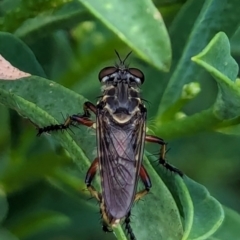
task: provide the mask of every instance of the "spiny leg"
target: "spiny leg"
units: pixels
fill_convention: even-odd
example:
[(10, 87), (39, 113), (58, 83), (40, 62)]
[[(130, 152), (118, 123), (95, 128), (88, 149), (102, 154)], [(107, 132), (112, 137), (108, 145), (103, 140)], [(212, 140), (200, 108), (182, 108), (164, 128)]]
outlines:
[(113, 231), (103, 220), (102, 225), (103, 223), (102, 228), (102, 230), (107, 233), (113, 232)]
[(166, 148), (166, 144), (164, 140), (158, 137), (150, 135), (146, 135), (145, 137), (145, 141), (159, 144), (160, 145), (161, 145), (160, 151), (159, 162), (161, 164), (167, 169), (178, 174), (182, 177), (183, 177), (183, 173), (178, 169), (169, 164), (165, 159)]
[(72, 125), (74, 126), (75, 124), (73, 123), (76, 123), (87, 126), (88, 127), (94, 127), (94, 124), (95, 122), (88, 118), (92, 117), (91, 116), (90, 111), (92, 111), (95, 115), (96, 113), (96, 106), (90, 102), (85, 102), (83, 106), (84, 113), (82, 114), (75, 114), (71, 116), (68, 117), (63, 124), (50, 125), (42, 128), (38, 128), (38, 131), (37, 136), (40, 136), (42, 133), (47, 132), (62, 130), (66, 130), (67, 129)]
[(136, 238), (133, 232), (132, 228), (130, 224), (131, 221), (130, 220), (131, 212), (129, 211), (126, 217), (124, 222), (125, 224), (125, 228), (127, 232), (128, 236), (129, 234), (130, 240), (136, 240)]
[(141, 164), (140, 173), (140, 178), (143, 183), (145, 187), (146, 188), (142, 190), (137, 193), (135, 197), (134, 201), (137, 201), (146, 195), (149, 191), (152, 186), (150, 177), (149, 176), (144, 166), (142, 165)]

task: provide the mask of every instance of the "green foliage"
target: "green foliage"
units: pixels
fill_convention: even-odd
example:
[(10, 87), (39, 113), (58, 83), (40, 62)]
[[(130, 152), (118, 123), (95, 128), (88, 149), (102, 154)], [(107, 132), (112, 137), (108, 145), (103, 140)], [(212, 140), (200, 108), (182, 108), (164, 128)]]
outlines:
[(0, 25), (1, 29), (4, 31), (14, 31), (18, 29), (24, 22), (30, 18), (34, 18), (42, 13), (48, 12), (48, 14), (60, 7), (64, 4), (71, 1), (72, 0), (36, 0), (34, 1), (30, 0), (16, 1), (10, 0), (8, 1), (4, 1), (2, 4), (3, 10), (5, 13), (1, 20)]
[(3, 221), (7, 213), (8, 207), (8, 205), (5, 193), (1, 190), (0, 195), (0, 203), (1, 207), (0, 218), (1, 223)]
[(221, 239), (225, 240), (230, 239), (235, 239), (239, 232), (239, 223), (240, 225), (239, 218), (239, 214), (230, 209), (226, 207), (224, 207), (224, 210), (225, 216), (223, 224), (221, 226), (215, 234), (208, 239), (212, 240), (216, 240)]
[[(146, 75), (146, 82), (143, 87), (144, 97), (154, 105), (149, 110), (149, 129), (166, 140), (172, 139), (177, 153), (172, 159), (178, 159), (177, 166), (187, 174), (182, 178), (170, 173), (157, 164), (157, 158), (146, 151), (144, 163), (153, 184), (151, 192), (133, 207), (131, 224), (137, 239), (192, 240), (209, 239), (214, 240), (237, 239), (240, 218), (238, 213), (221, 205), (218, 201), (228, 202), (226, 196), (233, 199), (240, 195), (226, 194), (231, 189), (223, 184), (233, 176), (238, 184), (239, 161), (226, 173), (231, 158), (220, 161), (223, 153), (228, 154), (231, 145), (235, 156), (239, 156), (239, 139), (233, 138), (230, 134), (239, 135), (240, 111), (240, 95), (239, 84), (236, 80), (238, 72), (238, 64), (232, 56), (231, 47), (239, 39), (236, 35), (233, 42), (229, 41), (238, 29), (239, 4), (237, 0), (227, 1), (210, 0), (202, 1), (187, 0), (184, 4), (180, 1), (156, 1), (155, 6), (149, 0), (135, 1), (101, 1), (90, 0), (56, 1), (34, 0), (20, 1), (6, 0), (0, 3), (1, 16), (0, 23), (0, 54), (15, 67), (32, 75), (16, 80), (0, 79), (0, 103), (6, 106), (0, 108), (2, 130), (0, 136), (0, 239), (8, 240), (21, 239), (25, 240), (52, 239), (62, 236), (71, 239), (127, 239), (123, 226), (114, 227), (114, 235), (102, 233), (95, 213), (99, 211), (96, 201), (87, 201), (89, 194), (85, 191), (84, 176), (96, 154), (95, 147), (95, 137), (92, 130), (81, 127), (67, 131), (54, 133), (50, 136), (37, 138), (34, 125), (40, 127), (63, 122), (63, 116), (80, 113), (87, 98), (94, 102), (96, 96), (100, 95), (100, 86), (97, 82), (97, 74), (102, 67), (113, 63), (115, 48), (121, 53), (132, 49), (139, 57), (133, 56), (131, 66), (137, 65)], [(0, 75), (11, 77), (15, 73), (11, 67), (3, 69), (3, 59), (0, 63)], [(207, 189), (187, 176), (207, 183), (219, 200), (212, 197)], [(214, 179), (219, 180), (222, 188), (215, 191)], [(208, 145), (205, 152), (200, 148), (203, 144)], [(204, 180), (209, 173), (211, 184)], [(162, 19), (167, 19), (168, 32)], [(198, 140), (203, 132), (208, 136)], [(171, 66), (169, 73), (161, 73)], [(240, 210), (237, 205), (229, 204), (234, 208)], [(213, 136), (217, 136), (218, 140), (212, 142)], [(210, 85), (215, 80), (216, 88)], [(192, 137), (188, 143), (186, 136)], [(171, 51), (173, 56), (171, 65)]]
[[(191, 63), (191, 57), (199, 53), (207, 44), (217, 31), (221, 30), (228, 33), (231, 36), (236, 30), (238, 22), (238, 16), (240, 10), (236, 9), (237, 0), (229, 1), (223, 0), (220, 5), (218, 0), (207, 0), (203, 6), (193, 26), (189, 32), (187, 28), (187, 31), (182, 34), (187, 35), (188, 39), (184, 46), (184, 50), (179, 58), (179, 62), (173, 71), (169, 80), (169, 83), (165, 91), (161, 101), (159, 114), (163, 113), (170, 106), (179, 98), (183, 85), (192, 81), (192, 79), (196, 77), (200, 70), (194, 63)], [(172, 25), (172, 28), (177, 29), (178, 28), (179, 20), (180, 19), (176, 18)], [(188, 4), (185, 5), (186, 8), (190, 8), (194, 7), (195, 1), (188, 1)], [(212, 17), (215, 21), (211, 21)], [(225, 17), (222, 17), (223, 13)]]

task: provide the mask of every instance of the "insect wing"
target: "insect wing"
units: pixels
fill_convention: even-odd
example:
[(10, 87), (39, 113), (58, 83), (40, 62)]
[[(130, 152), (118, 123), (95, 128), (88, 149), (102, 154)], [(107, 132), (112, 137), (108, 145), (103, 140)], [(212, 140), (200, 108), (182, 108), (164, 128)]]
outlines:
[(98, 150), (102, 191), (103, 200), (106, 208), (106, 211), (111, 218), (116, 219), (120, 219), (126, 216), (131, 207), (135, 197), (136, 190), (143, 153), (145, 133), (145, 120), (146, 116), (137, 115), (133, 125), (133, 123), (122, 126), (114, 122), (111, 122), (104, 114), (97, 112), (97, 128)]

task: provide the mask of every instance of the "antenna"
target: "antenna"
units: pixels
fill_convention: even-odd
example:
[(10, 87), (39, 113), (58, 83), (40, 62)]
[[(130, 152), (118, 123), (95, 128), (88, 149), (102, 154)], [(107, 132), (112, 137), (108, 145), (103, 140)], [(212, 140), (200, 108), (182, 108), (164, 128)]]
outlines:
[(124, 63), (123, 62), (120, 57), (119, 53), (118, 53), (116, 49), (115, 52), (120, 62), (120, 63)]
[(120, 61), (120, 64), (124, 64), (128, 57), (131, 55), (132, 51), (130, 51), (127, 55), (124, 60), (121, 60), (121, 58), (118, 52), (115, 50), (115, 52), (117, 56)]

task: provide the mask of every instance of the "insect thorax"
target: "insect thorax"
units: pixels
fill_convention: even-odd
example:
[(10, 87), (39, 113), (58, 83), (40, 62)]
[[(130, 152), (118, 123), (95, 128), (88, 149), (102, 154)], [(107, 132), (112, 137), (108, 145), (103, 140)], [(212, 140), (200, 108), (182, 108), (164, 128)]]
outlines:
[(122, 124), (123, 124), (129, 121), (135, 114), (140, 113), (140, 105), (142, 105), (142, 102), (140, 96), (139, 89), (136, 84), (130, 84), (126, 82), (122, 81), (121, 82), (117, 82), (115, 85), (111, 84), (105, 84), (102, 89), (103, 91), (103, 96), (99, 102), (97, 103), (101, 105), (102, 105), (105, 110), (110, 114), (117, 123)]

